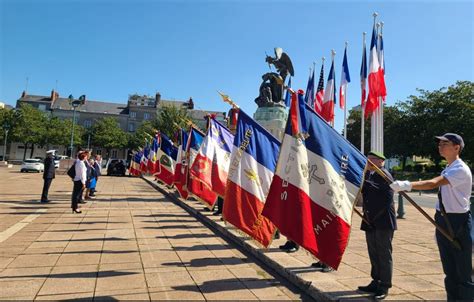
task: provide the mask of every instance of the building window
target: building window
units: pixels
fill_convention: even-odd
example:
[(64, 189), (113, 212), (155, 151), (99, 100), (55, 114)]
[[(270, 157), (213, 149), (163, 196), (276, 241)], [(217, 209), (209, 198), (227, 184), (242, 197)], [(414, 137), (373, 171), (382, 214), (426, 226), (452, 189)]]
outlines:
[(85, 120), (84, 122), (84, 126), (85, 128), (89, 128), (93, 125), (92, 124), (91, 120)]
[(144, 120), (146, 120), (150, 119), (150, 114), (148, 113), (144, 113)]
[(136, 118), (136, 112), (131, 111), (130, 114), (130, 118)]
[(130, 132), (134, 132), (135, 130), (135, 125), (132, 123), (131, 122), (128, 126), (128, 131)]
[(38, 107), (39, 110), (42, 111), (46, 111), (46, 105), (44, 104), (39, 104)]

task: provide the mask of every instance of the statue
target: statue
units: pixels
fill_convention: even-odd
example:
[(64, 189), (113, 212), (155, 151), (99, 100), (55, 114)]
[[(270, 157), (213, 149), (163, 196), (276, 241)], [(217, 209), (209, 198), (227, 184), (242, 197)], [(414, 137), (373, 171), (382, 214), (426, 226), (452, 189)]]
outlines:
[(294, 72), (291, 60), (287, 54), (283, 52), (282, 48), (275, 48), (275, 58), (271, 57), (267, 55), (265, 60), (269, 65), (270, 69), (272, 63), (279, 73), (271, 72), (265, 73), (262, 77), (262, 84), (260, 85), (259, 94), (255, 101), (259, 107), (285, 106), (283, 98), (284, 86), (285, 80), (288, 75), (294, 76)]

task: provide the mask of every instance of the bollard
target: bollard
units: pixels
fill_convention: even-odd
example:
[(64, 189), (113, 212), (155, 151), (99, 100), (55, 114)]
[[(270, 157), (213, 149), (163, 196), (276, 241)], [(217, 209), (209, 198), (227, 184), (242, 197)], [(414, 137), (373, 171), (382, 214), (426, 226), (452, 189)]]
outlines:
[(397, 219), (404, 219), (404, 214), (405, 214), (403, 202), (403, 197), (399, 192), (398, 197), (398, 198)]

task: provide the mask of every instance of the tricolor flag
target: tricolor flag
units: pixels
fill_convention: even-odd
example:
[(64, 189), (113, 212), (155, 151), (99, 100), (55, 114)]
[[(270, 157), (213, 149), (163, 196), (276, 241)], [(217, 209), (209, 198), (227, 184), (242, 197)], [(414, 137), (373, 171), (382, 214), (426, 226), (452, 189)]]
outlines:
[(280, 147), (280, 142), (261, 126), (244, 112), (240, 110), (237, 129), (235, 136), (233, 149), (231, 157), (227, 187), (223, 209), (223, 216), (224, 220), (230, 223), (247, 234), (266, 247), (271, 243), (271, 239), (276, 227), (265, 217), (261, 215), (269, 190), (277, 162), (278, 155)]
[[(385, 77), (385, 68), (384, 53), (383, 38), (382, 34), (379, 34), (379, 37), (377, 45), (377, 49), (378, 57), (381, 69), (382, 69), (383, 76)], [(381, 92), (383, 100), (385, 101), (386, 93), (386, 87), (384, 84), (384, 88), (385, 90)], [(384, 78), (384, 82), (385, 84), (385, 80)]]
[(314, 105), (314, 99), (315, 95), (314, 88), (314, 78), (315, 74), (314, 73), (314, 69), (313, 69), (309, 77), (306, 92), (304, 98), (304, 102), (310, 106), (313, 107)]
[(148, 160), (150, 149), (148, 141), (146, 139), (145, 147), (144, 147), (142, 156), (140, 162), (140, 169), (142, 173), (147, 173), (148, 164)]
[[(339, 266), (349, 238), (353, 205), (362, 183), (366, 158), (359, 151), (332, 128), (319, 116), (302, 103), (297, 106), (292, 106), (281, 147), (278, 163), (265, 206), (262, 214), (270, 219), (283, 234), (307, 250), (322, 262), (335, 269)], [(293, 124), (295, 119), (302, 128), (306, 123), (306, 129), (297, 128)], [(295, 128), (304, 135), (295, 134)]]
[(174, 178), (175, 167), (178, 153), (178, 147), (174, 146), (172, 141), (163, 133), (161, 133), (161, 142), (160, 147), (157, 153), (157, 159), (158, 159), (157, 163), (159, 167), (155, 173), (154, 176), (168, 185), (172, 185)]
[(137, 151), (139, 152), (134, 153), (132, 157), (131, 162), (129, 169), (129, 174), (135, 176), (137, 176), (141, 174), (140, 164), (143, 153), (142, 151)]
[(333, 122), (334, 120), (334, 105), (336, 102), (336, 92), (335, 79), (334, 60), (332, 60), (331, 68), (329, 74), (323, 101), (322, 108), (322, 112), (321, 116), (329, 123)]
[[(198, 199), (206, 204), (210, 207), (212, 207), (217, 199), (217, 195), (198, 178), (194, 176), (188, 171), (187, 176), (187, 188), (188, 192), (193, 194)], [(187, 155), (187, 159), (189, 167), (192, 167), (193, 163), (196, 158), (205, 135), (193, 127), (192, 126), (188, 138)]]
[(316, 96), (314, 105), (314, 109), (317, 113), (321, 115), (322, 113), (322, 109), (324, 97), (324, 63), (321, 67), (320, 76), (316, 93)]
[(350, 83), (350, 77), (347, 59), (347, 46), (346, 46), (343, 59), (342, 70), (340, 88), (340, 108), (343, 109), (346, 107), (346, 96), (348, 83)]
[(231, 148), (233, 147), (234, 136), (228, 129), (212, 117), (209, 117), (209, 125), (206, 137), (200, 147), (198, 154), (190, 170), (191, 174), (196, 177), (213, 191), (222, 197), (225, 195), (226, 186), (230, 161)]
[(188, 133), (184, 129), (180, 129), (179, 132), (178, 144), (179, 144), (176, 164), (175, 168), (175, 172), (173, 180), (173, 183), (182, 198), (187, 199), (188, 193), (186, 186), (187, 172), (187, 167), (186, 150), (188, 138)]
[[(363, 49), (362, 56), (361, 66), (360, 73), (361, 95), (361, 104), (362, 108), (365, 104), (366, 98), (366, 94), (367, 68), (366, 49), (365, 38), (364, 39)], [(365, 33), (364, 36), (365, 37)]]
[(369, 117), (379, 106), (379, 97), (386, 97), (386, 91), (383, 70), (380, 65), (377, 52), (377, 35), (375, 26), (374, 24), (371, 42), (369, 62), (369, 71), (368, 80), (369, 92), (366, 104), (365, 111), (365, 118)]
[(153, 139), (150, 148), (148, 163), (148, 171), (152, 174), (156, 173), (157, 159), (157, 155), (160, 145), (159, 141), (160, 137), (159, 133), (157, 133)]
[[(291, 103), (291, 94), (289, 90), (287, 88), (286, 90), (285, 101), (285, 105), (286, 107), (290, 107)], [(291, 77), (290, 75), (287, 87), (290, 88), (291, 88)]]

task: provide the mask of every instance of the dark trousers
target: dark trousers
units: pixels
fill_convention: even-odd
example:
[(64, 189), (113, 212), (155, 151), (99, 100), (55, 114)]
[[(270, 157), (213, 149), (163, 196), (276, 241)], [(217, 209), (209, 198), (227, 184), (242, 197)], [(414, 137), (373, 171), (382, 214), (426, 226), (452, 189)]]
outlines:
[[(461, 300), (470, 300), (474, 299), (473, 294), (473, 286), (471, 278), (472, 266), (472, 239), (470, 235), (472, 224), (470, 212), (460, 214), (452, 213), (447, 214), (449, 220), (453, 230), (455, 238), (459, 241), (462, 248), (461, 250), (458, 249), (436, 229), (436, 237), (444, 273), (445, 273), (445, 286), (448, 301)], [(436, 223), (448, 231), (445, 219), (438, 210), (435, 215), (435, 219)]]
[(366, 240), (368, 248), (368, 252), (371, 264), (371, 276), (374, 281), (378, 282), (380, 288), (387, 289), (392, 286), (393, 263), (392, 258), (392, 241), (394, 233), (394, 230), (388, 229), (375, 229), (370, 231), (366, 231)]
[(83, 190), (83, 185), (81, 181), (74, 181), (74, 185), (72, 194), (71, 203), (71, 207), (72, 209), (76, 209), (78, 208), (78, 204), (81, 198)]
[(217, 200), (217, 211), (215, 212), (220, 213), (222, 213), (223, 209), (224, 198), (223, 200), (223, 198), (219, 196)]
[(45, 178), (41, 197), (41, 201), (44, 202), (48, 201), (48, 195), (49, 189), (53, 179), (51, 178)]

